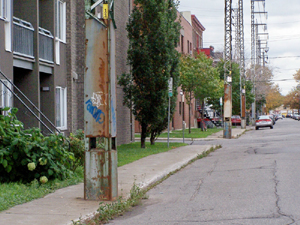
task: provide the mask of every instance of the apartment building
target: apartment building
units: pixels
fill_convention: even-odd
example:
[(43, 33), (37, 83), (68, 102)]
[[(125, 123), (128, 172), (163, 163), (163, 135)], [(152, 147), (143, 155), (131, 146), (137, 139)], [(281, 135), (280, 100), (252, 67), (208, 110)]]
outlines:
[[(0, 107), (16, 107), (20, 110), (17, 115), (19, 120), (24, 122), (25, 127), (40, 127), (46, 134), (50, 132), (45, 126), (49, 127), (53, 132), (57, 129), (65, 133), (74, 132), (78, 129), (83, 129), (84, 100), (84, 90), (85, 26), (85, 1), (79, 0), (0, 0), (0, 69), (7, 78), (0, 74), (0, 91), (1, 95), (0, 102)], [(126, 23), (130, 14), (132, 4), (131, 0), (115, 1), (114, 10), (115, 22), (117, 26), (116, 32), (116, 75), (119, 76), (123, 73), (129, 72), (129, 68), (126, 64), (126, 59), (128, 42), (126, 28)], [(118, 144), (128, 143), (133, 140), (134, 127), (131, 126), (131, 111), (123, 105), (123, 96), (122, 89), (117, 86), (117, 122)], [(30, 104), (28, 100), (34, 104), (36, 108)], [(16, 94), (11, 93), (8, 88)], [(22, 95), (19, 90), (25, 95)]]
[[(2, 85), (2, 96), (9, 95), (5, 97), (8, 101), (2, 102), (2, 106), (13, 106), (19, 108), (18, 117), (24, 123), (25, 127), (39, 127), (40, 123), (36, 116), (44, 121), (47, 126), (51, 126), (34, 107), (27, 103), (28, 107), (23, 104), (28, 99), (55, 125), (57, 129), (64, 131), (68, 131), (69, 127), (68, 125), (67, 98), (69, 91), (67, 85), (67, 35), (66, 28), (67, 24), (66, 17), (66, 2), (58, 0), (1, 0), (0, 33), (0, 68), (7, 77), (16, 87), (9, 83), (9, 87), (17, 94), (14, 96)], [(35, 112), (35, 116), (31, 115), (31, 111)], [(0, 78), (7, 83), (3, 76)], [(20, 95), (21, 91), (26, 98)], [(46, 127), (41, 127), (42, 131)]]

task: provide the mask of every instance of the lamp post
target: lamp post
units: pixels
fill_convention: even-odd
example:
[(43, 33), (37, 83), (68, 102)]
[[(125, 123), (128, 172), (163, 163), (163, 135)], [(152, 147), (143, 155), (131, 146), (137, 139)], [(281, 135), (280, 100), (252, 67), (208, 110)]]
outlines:
[(183, 102), (184, 97), (183, 90), (180, 90), (181, 100), (181, 105), (182, 111), (181, 109), (182, 117), (182, 124), (183, 138), (183, 144), (184, 142), (184, 108), (183, 104), (184, 100)]

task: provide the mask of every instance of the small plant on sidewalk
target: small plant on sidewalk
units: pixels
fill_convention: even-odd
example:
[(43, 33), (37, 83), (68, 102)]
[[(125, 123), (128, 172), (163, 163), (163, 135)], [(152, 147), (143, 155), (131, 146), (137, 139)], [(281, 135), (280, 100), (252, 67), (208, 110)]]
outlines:
[(138, 185), (134, 183), (132, 188), (130, 191), (130, 196), (127, 200), (121, 197), (119, 197), (117, 201), (112, 203), (108, 203), (100, 202), (100, 206), (98, 210), (97, 209), (97, 214), (92, 218), (81, 221), (73, 221), (73, 225), (89, 225), (102, 224), (106, 223), (110, 220), (112, 220), (116, 217), (122, 215), (133, 207), (138, 205), (141, 204), (141, 200), (147, 198), (146, 194), (147, 190), (142, 190)]

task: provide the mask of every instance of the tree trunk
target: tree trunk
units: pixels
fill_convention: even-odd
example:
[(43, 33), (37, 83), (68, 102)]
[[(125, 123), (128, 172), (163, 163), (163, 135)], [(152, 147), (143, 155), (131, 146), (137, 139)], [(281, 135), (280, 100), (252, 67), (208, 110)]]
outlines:
[(153, 132), (151, 132), (150, 141), (151, 145), (155, 145), (155, 136)]
[(142, 126), (141, 141), (141, 148), (145, 148), (146, 133), (147, 129), (147, 124), (143, 123), (140, 125)]
[(204, 100), (202, 100), (201, 109), (202, 107), (201, 120), (201, 131), (204, 131), (204, 124), (202, 123), (206, 123), (204, 121)]

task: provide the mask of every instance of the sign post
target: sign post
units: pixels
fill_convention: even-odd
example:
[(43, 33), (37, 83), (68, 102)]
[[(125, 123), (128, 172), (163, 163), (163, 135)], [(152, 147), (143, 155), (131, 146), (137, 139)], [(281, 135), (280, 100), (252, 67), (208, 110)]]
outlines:
[(168, 139), (167, 146), (169, 149), (169, 141), (170, 125), (170, 99), (173, 95), (173, 79), (172, 76), (169, 80), (168, 91), (169, 104), (168, 105)]

